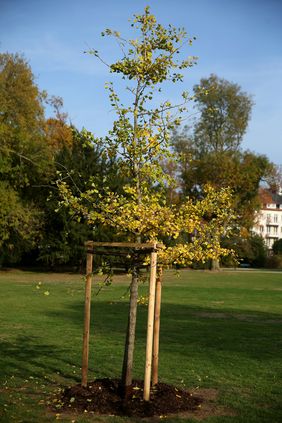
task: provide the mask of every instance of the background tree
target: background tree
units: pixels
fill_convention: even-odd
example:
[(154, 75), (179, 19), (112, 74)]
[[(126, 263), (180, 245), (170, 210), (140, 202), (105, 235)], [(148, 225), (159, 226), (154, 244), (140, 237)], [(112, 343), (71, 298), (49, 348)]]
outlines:
[[(36, 206), (34, 199), (33, 185), (42, 183), (46, 183), (53, 171), (52, 157), (49, 150), (44, 141), (44, 112), (41, 95), (35, 83), (31, 69), (25, 59), (18, 54), (0, 53), (0, 177), (3, 182), (1, 189), (5, 193), (6, 203), (1, 200), (1, 217), (0, 226), (5, 235), (1, 250), (1, 255), (6, 261), (10, 258), (13, 262), (21, 256), (20, 250), (27, 251), (34, 243), (35, 239), (34, 234), (42, 229), (40, 208)], [(14, 204), (15, 209), (11, 210)]]
[(273, 249), (273, 254), (268, 257), (266, 265), (269, 269), (270, 268), (282, 269), (282, 239), (277, 239), (273, 244), (272, 251)]
[(71, 148), (73, 139), (73, 135), (72, 126), (67, 123), (68, 118), (68, 114), (65, 112), (63, 112), (63, 99), (58, 96), (54, 96), (48, 97), (47, 92), (45, 102), (53, 107), (54, 116), (48, 118), (45, 122), (45, 137), (46, 141), (55, 155), (57, 153), (62, 149), (67, 147)]
[(2, 178), (9, 181), (10, 185), (17, 189), (29, 187), (34, 181), (38, 182), (44, 175), (48, 177), (50, 169), (52, 172), (52, 161), (49, 150), (44, 141), (44, 111), (41, 94), (34, 81), (34, 77), (30, 68), (26, 60), (21, 55), (4, 53), (0, 55), (0, 138), (1, 142), (0, 151), (0, 174)]
[(273, 165), (273, 170), (269, 173), (271, 174), (267, 175), (266, 182), (272, 192), (275, 193), (281, 194), (282, 186), (282, 165)]
[[(120, 183), (114, 157), (108, 161), (101, 153), (99, 143), (95, 146), (91, 140), (92, 136), (85, 130), (80, 132), (68, 124), (68, 116), (63, 110), (63, 101), (60, 97), (50, 96), (45, 92), (40, 92), (35, 83), (32, 71), (24, 57), (6, 53), (0, 55), (0, 167), (2, 200), (0, 204), (0, 230), (2, 234), (1, 251), (1, 262), (7, 264), (12, 263), (35, 264), (38, 260), (42, 263), (53, 266), (69, 263), (79, 266), (83, 256), (83, 242), (93, 235), (93, 231), (83, 221), (75, 222), (64, 209), (57, 210), (58, 197), (54, 183), (57, 178), (57, 172), (77, 190), (85, 188), (83, 180), (94, 180), (101, 187), (106, 173), (111, 182), (110, 187), (114, 190)], [(43, 105), (47, 103), (53, 107), (54, 115), (46, 119)], [(103, 236), (110, 238), (115, 235), (103, 232)], [(97, 225), (94, 234), (100, 231)]]
[(239, 218), (238, 225), (248, 231), (253, 227), (255, 211), (259, 209), (260, 205), (258, 194), (258, 190), (261, 182), (266, 181), (272, 173), (273, 166), (266, 156), (248, 152), (239, 151), (233, 152), (230, 151), (219, 154), (209, 153), (199, 159), (194, 156), (190, 153), (188, 164), (181, 165), (181, 181), (182, 191), (184, 195), (191, 195), (197, 197), (201, 196), (202, 188), (206, 183), (218, 188), (223, 187), (229, 187), (233, 190), (234, 204), (234, 209)]
[(246, 131), (251, 112), (252, 102), (250, 96), (243, 92), (238, 85), (219, 78), (212, 74), (209, 78), (202, 79), (199, 85), (194, 86), (194, 92), (196, 107), (200, 113), (193, 128), (184, 128), (182, 132), (174, 133), (174, 148), (180, 159), (179, 170), (183, 195), (191, 195), (197, 198), (202, 197), (202, 187), (208, 183), (215, 187), (230, 187), (234, 195), (234, 210), (238, 218), (236, 224), (237, 229), (248, 232), (253, 227), (255, 210), (259, 208), (258, 190), (260, 182), (270, 177), (273, 173), (274, 166), (265, 156), (241, 150), (241, 142)]
[[(235, 252), (237, 257), (239, 257), (239, 261), (240, 263), (249, 265), (253, 267), (264, 267), (267, 261), (267, 248), (263, 239), (261, 236), (255, 234), (251, 234), (246, 237), (236, 235), (228, 239), (223, 239), (223, 246), (227, 248), (232, 248)], [(229, 266), (234, 266), (235, 262), (231, 260), (223, 258), (223, 264)]]
[(194, 86), (194, 91), (196, 106), (201, 115), (196, 123), (194, 130), (194, 141), (197, 153), (202, 156), (208, 153), (220, 153), (228, 151), (238, 151), (247, 128), (250, 118), (251, 110), (253, 103), (251, 97), (241, 90), (240, 86), (220, 78), (213, 74), (208, 78), (202, 78), (199, 85)]
[(278, 239), (280, 240), (276, 240), (273, 244), (272, 249), (274, 254), (277, 255), (282, 255), (282, 239)]
[(71, 143), (69, 143), (69, 134), (67, 131), (67, 141), (63, 136), (55, 149), (56, 153), (54, 159), (57, 174), (55, 178), (50, 181), (50, 186), (43, 188), (42, 197), (46, 198), (44, 210), (44, 236), (40, 244), (38, 255), (38, 260), (44, 263), (52, 266), (69, 263), (80, 268), (85, 256), (84, 242), (91, 238), (107, 241), (111, 241), (115, 239), (115, 234), (113, 230), (107, 231), (98, 224), (91, 228), (86, 222), (85, 217), (78, 220), (72, 217), (66, 208), (57, 206), (60, 198), (55, 182), (59, 174), (61, 179), (67, 182), (72, 191), (75, 195), (79, 195), (92, 188), (93, 183), (102, 192), (105, 179), (109, 181), (111, 190), (118, 192), (119, 187), (122, 183), (119, 173), (118, 165), (115, 158), (107, 159), (102, 153), (101, 145), (104, 141), (95, 139), (91, 133), (84, 129), (80, 131), (73, 127), (68, 129), (71, 131)]
[(18, 193), (5, 181), (0, 181), (0, 252), (0, 265), (7, 264), (13, 264), (19, 261), (22, 255), (35, 247), (36, 243), (40, 241), (42, 234), (42, 213), (30, 204), (24, 203), (19, 197)]

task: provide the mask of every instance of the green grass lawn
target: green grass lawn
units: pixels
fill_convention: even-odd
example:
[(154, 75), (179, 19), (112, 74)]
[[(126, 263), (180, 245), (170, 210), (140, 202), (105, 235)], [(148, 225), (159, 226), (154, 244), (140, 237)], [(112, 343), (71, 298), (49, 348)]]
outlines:
[[(214, 400), (210, 412), (203, 418), (202, 422), (275, 423), (282, 422), (282, 377), (282, 342), (281, 338), (282, 316), (282, 273), (251, 271), (220, 272), (182, 271), (178, 276), (173, 272), (166, 272), (163, 291), (160, 358), (160, 380), (184, 387), (194, 393), (213, 394)], [(49, 411), (46, 402), (52, 402), (52, 396), (62, 388), (79, 382), (80, 376), (83, 317), (84, 283), (82, 276), (66, 274), (49, 274), (15, 271), (2, 271), (0, 275), (1, 321), (0, 346), (0, 421), (6, 423), (13, 422), (38, 423), (58, 420), (66, 422), (97, 422), (106, 423), (137, 422), (141, 420), (110, 416), (106, 417), (89, 415), (61, 414), (59, 408), (57, 416)], [(128, 277), (119, 276), (112, 285), (96, 296), (97, 282), (93, 290), (90, 363), (90, 378), (101, 377), (119, 377), (122, 363), (125, 330), (127, 319), (128, 297), (123, 298), (129, 281)], [(146, 306), (140, 304), (138, 312), (137, 337), (135, 359), (134, 377), (143, 379), (146, 329)], [(197, 421), (190, 417), (165, 417), (165, 421), (181, 423)], [(146, 295), (147, 285), (141, 285), (139, 294)]]

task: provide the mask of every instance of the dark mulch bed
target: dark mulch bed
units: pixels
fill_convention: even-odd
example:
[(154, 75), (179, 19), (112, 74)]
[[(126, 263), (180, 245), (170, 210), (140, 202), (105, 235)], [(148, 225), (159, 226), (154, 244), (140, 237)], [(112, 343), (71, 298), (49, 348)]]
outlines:
[(86, 389), (80, 385), (76, 385), (65, 390), (58, 399), (62, 411), (71, 410), (81, 412), (85, 410), (99, 414), (105, 414), (125, 416), (147, 417), (164, 415), (197, 410), (203, 400), (199, 397), (194, 396), (188, 392), (171, 385), (160, 383), (155, 386), (151, 391), (151, 396), (149, 402), (143, 400), (143, 381), (137, 380), (133, 382), (132, 389), (126, 400), (122, 398), (119, 379), (98, 379), (89, 383)]

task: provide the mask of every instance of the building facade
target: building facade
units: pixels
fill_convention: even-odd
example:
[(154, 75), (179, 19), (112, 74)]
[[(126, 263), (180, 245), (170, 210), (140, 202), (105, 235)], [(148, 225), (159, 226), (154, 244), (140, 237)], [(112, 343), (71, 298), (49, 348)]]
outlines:
[(270, 190), (261, 188), (259, 193), (261, 204), (261, 210), (257, 213), (256, 223), (252, 231), (263, 237), (268, 248), (268, 250), (272, 248), (274, 242), (282, 237), (282, 198), (281, 191), (279, 194), (271, 192)]

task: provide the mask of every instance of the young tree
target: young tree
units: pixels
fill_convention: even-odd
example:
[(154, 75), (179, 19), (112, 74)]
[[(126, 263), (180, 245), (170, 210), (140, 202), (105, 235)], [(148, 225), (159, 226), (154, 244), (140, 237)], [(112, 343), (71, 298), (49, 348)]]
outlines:
[[(117, 117), (103, 147), (108, 157), (118, 156), (120, 169), (125, 181), (119, 192), (110, 190), (105, 182), (103, 190), (93, 184), (91, 188), (79, 195), (74, 195), (65, 181), (59, 181), (58, 185), (62, 196), (62, 203), (68, 206), (74, 214), (83, 215), (91, 225), (96, 225), (98, 221), (106, 227), (111, 227), (125, 239), (141, 243), (150, 240), (169, 239), (171, 246), (161, 254), (162, 263), (189, 263), (226, 253), (219, 245), (220, 234), (228, 229), (225, 224), (230, 214), (230, 196), (226, 189), (216, 194), (212, 188), (207, 188), (207, 197), (196, 205), (188, 199), (181, 207), (167, 204), (164, 189), (169, 178), (163, 171), (161, 164), (164, 159), (171, 156), (170, 149), (170, 132), (180, 123), (179, 114), (185, 110), (188, 99), (187, 93), (183, 93), (183, 101), (178, 105), (172, 105), (169, 101), (165, 101), (158, 106), (154, 106), (154, 96), (156, 91), (161, 91), (160, 84), (169, 81), (173, 83), (182, 81), (183, 77), (181, 70), (193, 65), (195, 58), (179, 59), (181, 51), (193, 41), (182, 28), (176, 28), (170, 25), (166, 28), (160, 25), (147, 7), (142, 15), (135, 15), (131, 25), (140, 35), (136, 38), (126, 41), (118, 32), (107, 29), (102, 35), (113, 36), (121, 47), (123, 54), (122, 59), (108, 66), (111, 72), (121, 74), (122, 78), (128, 81), (127, 90), (132, 96), (131, 103), (127, 106), (121, 102), (111, 83), (107, 84), (112, 107), (116, 110)], [(123, 370), (123, 384), (126, 392), (130, 389), (132, 382), (132, 371), (138, 294), (138, 267), (133, 267), (130, 289), (130, 302)], [(90, 53), (104, 61), (96, 50), (91, 50)], [(186, 242), (193, 238), (193, 242)]]
[[(127, 107), (120, 103), (119, 98), (113, 88), (112, 83), (108, 85), (111, 103), (117, 113), (118, 118), (115, 122), (107, 140), (109, 154), (120, 152), (122, 156), (122, 166), (125, 177), (131, 181), (129, 185), (125, 187), (125, 193), (131, 196), (131, 213), (134, 214), (134, 208), (137, 212), (138, 217), (132, 220), (132, 232), (137, 242), (142, 242), (142, 232), (139, 227), (138, 220), (142, 208), (153, 208), (158, 202), (150, 192), (150, 188), (156, 181), (163, 182), (163, 176), (160, 166), (160, 159), (168, 155), (169, 132), (178, 122), (178, 118), (171, 117), (172, 104), (168, 101), (163, 102), (159, 107), (153, 108), (148, 105), (152, 99), (158, 85), (167, 80), (174, 82), (181, 81), (183, 77), (179, 70), (193, 65), (194, 58), (178, 60), (177, 55), (186, 43), (192, 43), (184, 29), (178, 29), (172, 26), (167, 29), (158, 23), (147, 6), (143, 15), (136, 15), (131, 25), (141, 33), (139, 37), (128, 41), (122, 38), (118, 32), (107, 29), (102, 35), (109, 35), (115, 38), (123, 50), (123, 58), (110, 66), (111, 72), (122, 74), (123, 77), (134, 83), (126, 88), (133, 96), (131, 105)], [(131, 385), (132, 379), (131, 374), (132, 370), (138, 291), (138, 274), (137, 269), (133, 269), (127, 341), (123, 371), (123, 380), (126, 387)], [(183, 93), (183, 103), (179, 108), (184, 107), (188, 95)], [(96, 51), (91, 51), (95, 55), (100, 56)]]

